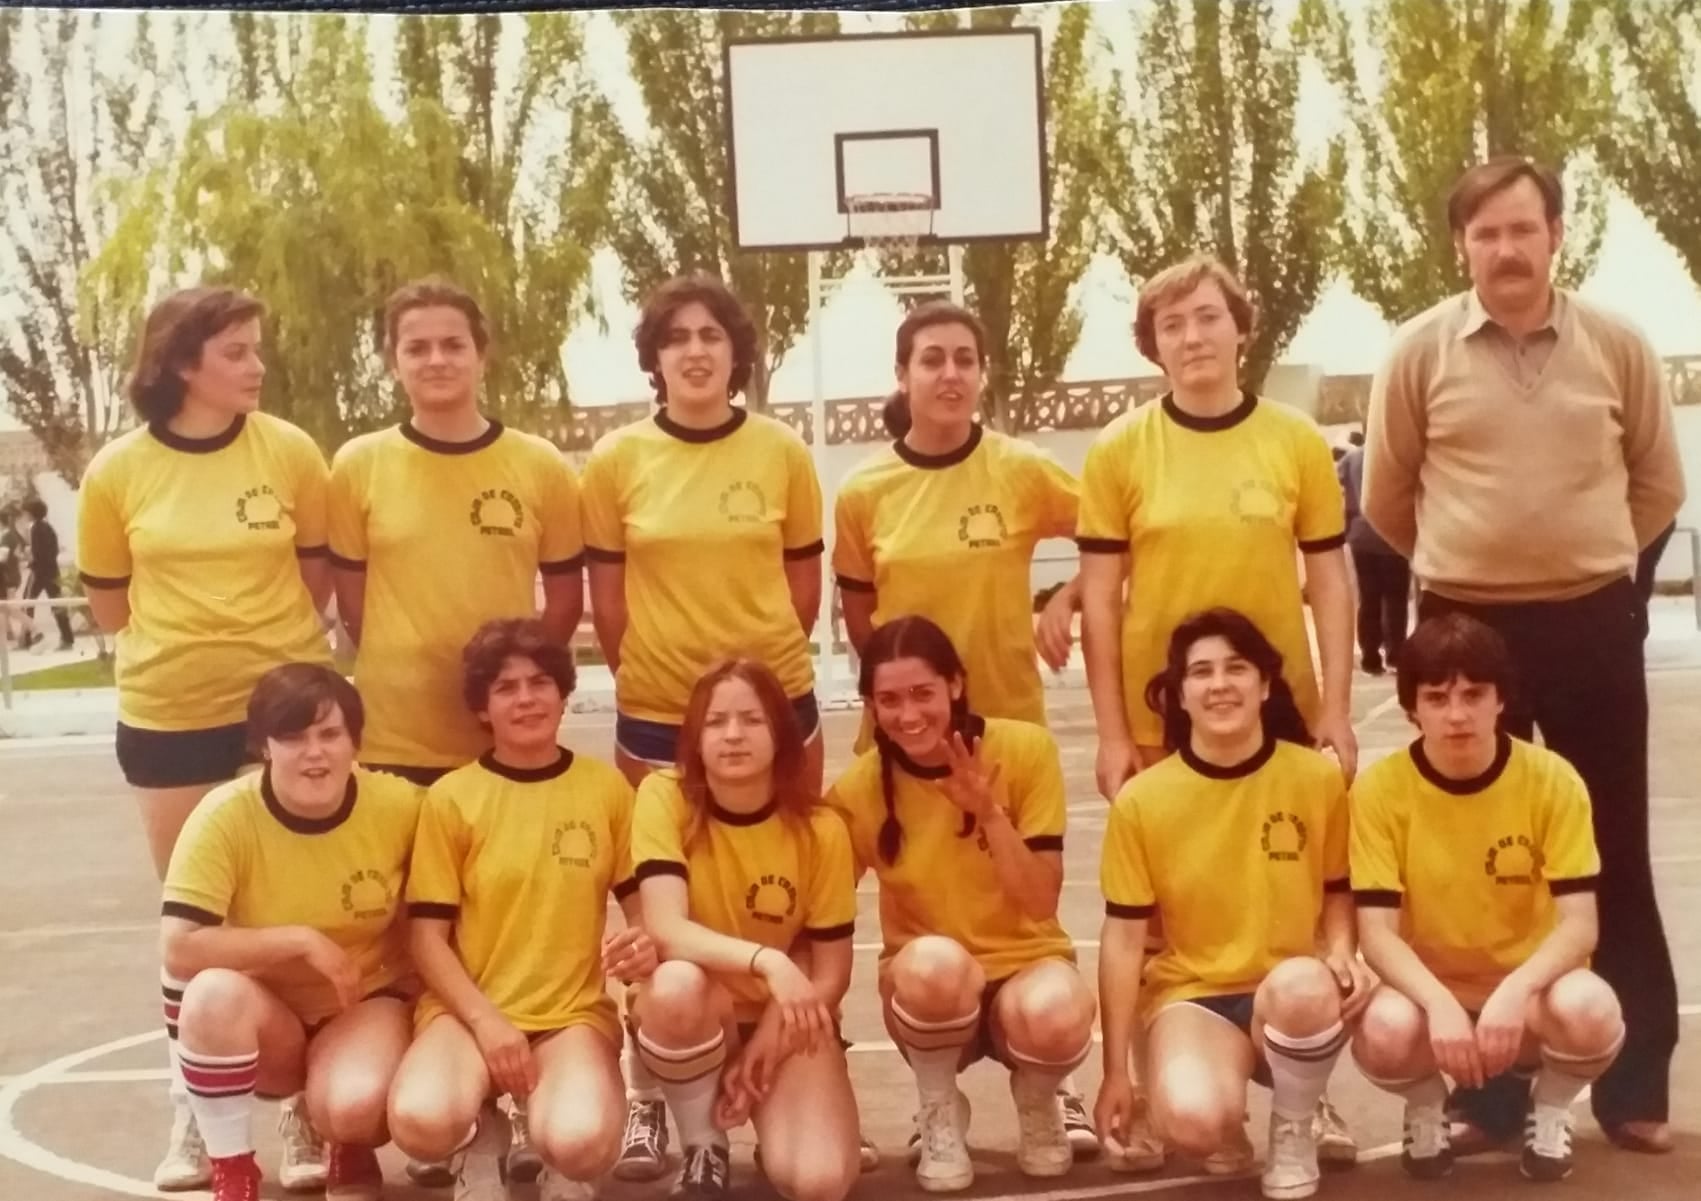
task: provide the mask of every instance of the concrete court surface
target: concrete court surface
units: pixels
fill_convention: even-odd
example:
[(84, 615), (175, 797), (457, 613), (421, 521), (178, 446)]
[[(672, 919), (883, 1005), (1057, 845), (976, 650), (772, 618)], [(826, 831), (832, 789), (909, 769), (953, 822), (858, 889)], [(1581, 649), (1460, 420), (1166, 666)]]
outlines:
[[(148, 1181), (168, 1123), (155, 954), (157, 896), (135, 814), (112, 758), (110, 738), (0, 744), (0, 1201), (90, 1201), (117, 1196), (157, 1196)], [(1678, 969), (1685, 1037), (1673, 1083), (1678, 1152), (1658, 1160), (1610, 1149), (1585, 1113), (1579, 1121), (1576, 1173), (1549, 1195), (1651, 1201), (1701, 1199), (1701, 922), (1701, 668), (1686, 665), (1652, 668), (1654, 841), (1661, 902)], [(1129, 1177), (1085, 1161), (1058, 1181), (1028, 1181), (1014, 1168), (1014, 1119), (1003, 1072), (981, 1063), (964, 1077), (975, 1108), (970, 1137), (978, 1171), (973, 1198), (1028, 1197), (1056, 1201), (1139, 1195), (1157, 1198), (1257, 1198), (1257, 1180), (1208, 1180), (1187, 1163), (1175, 1163), (1160, 1177)], [(920, 1196), (902, 1156), (913, 1105), (913, 1084), (881, 1030), (871, 981), (879, 933), (871, 882), (864, 882), (857, 938), (857, 974), (847, 1007), (846, 1034), (859, 1041), (851, 1060), (866, 1130), (887, 1154), (881, 1170), (864, 1178), (853, 1197)], [(1398, 1166), (1399, 1112), (1397, 1103), (1366, 1085), (1343, 1058), (1331, 1094), (1358, 1134), (1365, 1158), (1356, 1169), (1327, 1175), (1320, 1196), (1362, 1201), (1439, 1196), (1488, 1198), (1534, 1190), (1504, 1153), (1464, 1161), (1451, 1180), (1426, 1186), (1407, 1180)], [(1063, 915), (1087, 972), (1095, 972), (1101, 904), (1096, 881), (1104, 808), (1092, 785), (1093, 743), (1090, 708), (1083, 692), (1061, 689), (1050, 699), (1072, 793)], [(1366, 760), (1405, 744), (1410, 734), (1387, 681), (1359, 677), (1355, 707)], [(612, 754), (611, 722), (605, 715), (570, 717), (567, 740), (585, 754)], [(268, 1197), (277, 1197), (275, 1110), (262, 1103), (254, 1111)], [(734, 1192), (765, 1199), (773, 1195), (750, 1167), (748, 1129), (735, 1135)], [(843, 711), (828, 716), (830, 776), (848, 757), (856, 714)], [(393, 1147), (384, 1152), (392, 1199), (414, 1201), (440, 1196), (408, 1185)], [(611, 1201), (665, 1196), (672, 1178), (652, 1187), (609, 1186)], [(1267, 1098), (1252, 1089), (1253, 1141), (1262, 1148)], [(1096, 1057), (1079, 1074), (1090, 1101), (1100, 1075)]]

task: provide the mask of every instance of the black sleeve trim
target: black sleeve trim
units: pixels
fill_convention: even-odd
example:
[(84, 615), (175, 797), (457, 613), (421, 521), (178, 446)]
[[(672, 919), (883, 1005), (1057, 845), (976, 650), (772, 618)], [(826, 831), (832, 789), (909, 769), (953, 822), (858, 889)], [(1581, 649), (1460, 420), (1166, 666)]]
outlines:
[(1298, 544), (1301, 553), (1313, 554), (1326, 552), (1341, 548), (1346, 545), (1346, 535), (1344, 531), (1336, 535), (1314, 540), (1301, 540)]
[(85, 573), (79, 573), (79, 579), (84, 586), (89, 588), (117, 590), (127, 588), (130, 583), (130, 577), (100, 577)]
[(875, 584), (843, 575), (836, 575), (836, 582), (842, 591), (873, 595), (876, 591)]
[(639, 882), (649, 878), (664, 876), (674, 876), (681, 879), (688, 879), (688, 874), (685, 865), (676, 861), (658, 860), (646, 860), (636, 866), (633, 875), (634, 881)]
[(1064, 848), (1064, 835), (1037, 835), (1024, 839), (1024, 843), (1031, 850), (1038, 852), (1062, 852)]
[(1556, 897), (1597, 891), (1599, 878), (1597, 874), (1590, 876), (1566, 879), (1550, 879), (1548, 882), (1551, 894)]
[(162, 905), (162, 916), (182, 919), (204, 926), (220, 926), (225, 921), (223, 917), (208, 910), (181, 902), (167, 900)]
[(1129, 543), (1127, 539), (1118, 539), (1087, 537), (1077, 537), (1075, 541), (1079, 550), (1084, 553), (1111, 554), (1119, 554), (1127, 552), (1129, 548)]
[(458, 917), (459, 905), (433, 902), (410, 902), (406, 908), (410, 918), (443, 920), (452, 921)]
[(539, 571), (545, 576), (559, 576), (576, 574), (582, 571), (585, 562), (586, 556), (582, 553), (567, 560), (539, 563)]
[(333, 567), (347, 571), (363, 572), (366, 566), (365, 561), (347, 558), (327, 549), (328, 556)]
[(592, 546), (585, 546), (584, 555), (588, 562), (610, 564), (623, 564), (625, 560), (625, 552), (620, 550), (610, 550)]
[(1354, 902), (1361, 908), (1384, 908), (1397, 909), (1401, 907), (1403, 899), (1402, 892), (1391, 890), (1353, 889)]
[(794, 548), (788, 548), (783, 551), (783, 558), (788, 561), (799, 561), (817, 557), (823, 554), (825, 550), (824, 540), (818, 539), (806, 545)]
[(330, 552), (328, 546), (323, 544), (307, 547), (297, 547), (295, 552), (298, 559), (319, 559), (328, 557)]
[(837, 926), (822, 928), (805, 927), (802, 934), (809, 940), (819, 942), (828, 942), (840, 940), (852, 937), (854, 933), (854, 921)]
[(1142, 920), (1149, 919), (1157, 913), (1157, 904), (1139, 905), (1130, 905), (1106, 901), (1105, 912), (1108, 917), (1127, 920)]
[(638, 890), (638, 879), (634, 876), (616, 883), (611, 890), (617, 901), (623, 901), (635, 894)]
[(1324, 890), (1325, 894), (1339, 894), (1351, 892), (1350, 878), (1344, 877), (1325, 881)]

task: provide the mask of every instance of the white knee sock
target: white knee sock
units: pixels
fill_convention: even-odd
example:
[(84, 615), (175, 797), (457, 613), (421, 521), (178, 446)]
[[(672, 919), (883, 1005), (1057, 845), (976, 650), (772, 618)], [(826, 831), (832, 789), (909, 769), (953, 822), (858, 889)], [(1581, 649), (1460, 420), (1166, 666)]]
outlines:
[(1310, 1118), (1325, 1090), (1334, 1066), (1347, 1042), (1347, 1034), (1343, 1025), (1338, 1022), (1317, 1035), (1298, 1037), (1286, 1035), (1267, 1024), (1264, 1029), (1265, 1056), (1272, 1079), (1272, 1108), (1277, 1115), (1293, 1120)]
[(1622, 1046), (1622, 1034), (1608, 1050), (1597, 1055), (1580, 1057), (1565, 1055), (1546, 1046), (1542, 1047), (1542, 1061), (1535, 1078), (1532, 1094), (1534, 1104), (1568, 1109), (1585, 1087), (1600, 1076), (1612, 1063)]
[(628, 1084), (627, 1094), (629, 1101), (660, 1101), (664, 1099), (660, 1080), (652, 1072), (637, 1048), (636, 1030), (629, 1025), (629, 1037), (625, 1059), (626, 1073)]
[(257, 1053), (232, 1056), (201, 1055), (179, 1047), (179, 1055), (188, 1093), (188, 1100), (210, 1157), (214, 1159), (224, 1159), (253, 1153), (250, 1125), (250, 1111), (257, 1082), (259, 1057)]
[(170, 1075), (169, 1094), (175, 1104), (187, 1104), (188, 1095), (179, 1054), (178, 1033), (178, 1020), (186, 983), (172, 978), (162, 969), (160, 975), (163, 1014), (167, 1037), (167, 1046)]
[(725, 1033), (717, 1031), (713, 1038), (696, 1047), (679, 1049), (660, 1047), (640, 1031), (637, 1040), (639, 1050), (651, 1072), (657, 1077), (685, 1147), (728, 1146), (728, 1136), (714, 1123), (714, 1108), (726, 1058)]
[(941, 1022), (922, 1022), (912, 1017), (895, 1000), (890, 1004), (899, 1036), (917, 1083), (918, 1093), (923, 1100), (947, 1098), (953, 1095), (964, 1049), (974, 1038), (978, 1030), (981, 1014), (979, 1005), (967, 1015)]

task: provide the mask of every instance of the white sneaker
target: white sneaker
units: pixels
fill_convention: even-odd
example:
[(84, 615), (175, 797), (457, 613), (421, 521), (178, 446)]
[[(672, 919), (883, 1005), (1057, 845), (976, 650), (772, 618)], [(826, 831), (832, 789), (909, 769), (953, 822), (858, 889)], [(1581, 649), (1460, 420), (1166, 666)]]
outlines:
[(551, 1169), (543, 1169), (538, 1179), (539, 1186), (538, 1193), (539, 1201), (593, 1201), (597, 1191), (592, 1183), (573, 1180), (560, 1175)]
[(1404, 1137), (1401, 1161), (1406, 1173), (1417, 1179), (1439, 1179), (1452, 1172), (1454, 1157), (1451, 1142), (1451, 1124), (1443, 1105), (1421, 1106), (1407, 1102), (1404, 1116)]
[(1129, 1119), (1124, 1142), (1111, 1144), (1106, 1148), (1108, 1164), (1113, 1171), (1134, 1174), (1156, 1172), (1165, 1166), (1168, 1150), (1162, 1138), (1158, 1136), (1152, 1125), (1148, 1106), (1143, 1099), (1137, 1099), (1135, 1111)]
[(1216, 1176), (1236, 1176), (1243, 1175), (1250, 1171), (1256, 1161), (1256, 1153), (1243, 1126), (1235, 1132), (1227, 1143), (1202, 1161), (1202, 1168), (1206, 1174)]
[(1313, 1127), (1313, 1117), (1294, 1119), (1272, 1113), (1270, 1121), (1268, 1154), (1261, 1182), (1263, 1196), (1281, 1201), (1309, 1197), (1317, 1193), (1320, 1177), (1317, 1143)]
[(304, 1096), (297, 1094), (280, 1105), (278, 1129), (283, 1141), (283, 1153), (279, 1170), (280, 1185), (286, 1192), (297, 1193), (319, 1192), (324, 1189), (328, 1175), (327, 1154), (325, 1145), (307, 1118)]
[(1010, 1086), (1018, 1123), (1017, 1165), (1022, 1174), (1035, 1177), (1054, 1177), (1066, 1174), (1073, 1163), (1073, 1152), (1064, 1123), (1061, 1102), (1054, 1086), (1037, 1086), (1029, 1072), (1018, 1069), (1011, 1072)]
[(962, 1091), (954, 1089), (951, 1096), (922, 1099), (917, 1117), (919, 1132), (919, 1154), (915, 1177), (920, 1187), (927, 1192), (951, 1192), (966, 1189), (973, 1183), (974, 1171), (966, 1144), (966, 1132), (969, 1105)]
[(1527, 1115), (1524, 1145), (1521, 1160), (1521, 1173), (1530, 1180), (1547, 1183), (1562, 1181), (1572, 1173), (1574, 1120), (1569, 1107), (1535, 1103)]
[(153, 1177), (153, 1186), (162, 1191), (187, 1191), (208, 1187), (212, 1178), (212, 1167), (192, 1111), (186, 1098), (175, 1098), (173, 1120), (166, 1151), (156, 1168)]
[(1324, 1162), (1343, 1165), (1351, 1165), (1357, 1162), (1358, 1148), (1356, 1140), (1343, 1118), (1325, 1095), (1319, 1102), (1313, 1117), (1313, 1130), (1317, 1145), (1319, 1159)]
[(1081, 1095), (1061, 1087), (1058, 1092), (1064, 1126), (1069, 1143), (1078, 1158), (1088, 1158), (1101, 1152), (1101, 1143)]
[(511, 1136), (506, 1117), (487, 1104), (480, 1113), (478, 1129), (471, 1143), (451, 1158), (450, 1167), (455, 1177), (453, 1201), (508, 1201), (508, 1192), (503, 1177), (503, 1165)]

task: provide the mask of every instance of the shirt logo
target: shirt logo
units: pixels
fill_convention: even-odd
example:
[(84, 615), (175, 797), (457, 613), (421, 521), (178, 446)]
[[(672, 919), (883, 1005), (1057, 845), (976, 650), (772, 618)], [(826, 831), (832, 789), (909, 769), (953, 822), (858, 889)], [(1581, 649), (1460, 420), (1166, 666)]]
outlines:
[(281, 528), (282, 507), (270, 485), (260, 485), (243, 492), (236, 501), (236, 520), (251, 530), (273, 530)]
[(476, 496), (471, 507), (471, 524), (478, 529), (481, 535), (507, 537), (514, 537), (524, 525), (524, 510), (518, 498), (508, 489), (485, 489)]
[(959, 521), (958, 534), (960, 542), (973, 549), (1002, 547), (1007, 535), (1007, 527), (997, 504), (988, 504), (970, 506)]
[(737, 523), (757, 523), (762, 521), (767, 511), (767, 504), (764, 492), (756, 482), (747, 480), (734, 483), (720, 494), (719, 511), (727, 521)]
[(351, 874), (341, 887), (341, 902), (343, 910), (357, 920), (374, 920), (389, 917), (393, 907), (393, 896), (383, 874), (373, 869), (360, 869)]
[(1529, 837), (1524, 835), (1508, 836), (1499, 839), (1489, 847), (1485, 857), (1485, 874), (1492, 878), (1497, 885), (1533, 885), (1541, 879), (1544, 862), (1542, 854)]
[(1283, 496), (1269, 482), (1258, 480), (1246, 480), (1235, 487), (1230, 504), (1232, 512), (1247, 524), (1261, 523), (1274, 524), (1279, 523), (1285, 506)]
[(1277, 811), (1268, 815), (1262, 827), (1260, 846), (1269, 862), (1298, 862), (1308, 843), (1308, 833), (1306, 825), (1298, 815), (1290, 812)]
[(783, 875), (765, 874), (747, 890), (745, 897), (746, 909), (755, 920), (776, 925), (782, 924), (795, 913), (797, 901), (797, 890), (793, 883)]
[(587, 869), (591, 867), (597, 854), (597, 839), (595, 831), (588, 823), (580, 820), (569, 820), (557, 824), (552, 839), (550, 852), (560, 865)]

